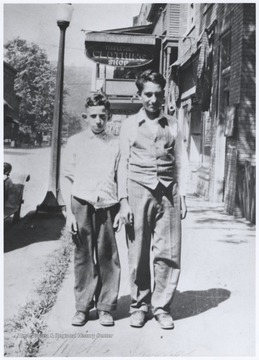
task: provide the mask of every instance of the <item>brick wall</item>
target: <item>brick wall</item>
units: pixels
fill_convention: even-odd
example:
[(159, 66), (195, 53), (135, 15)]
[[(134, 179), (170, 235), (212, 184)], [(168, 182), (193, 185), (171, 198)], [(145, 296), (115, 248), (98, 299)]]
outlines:
[(241, 71), (241, 80), (240, 103), (239, 122), (238, 145), (238, 161), (243, 164), (247, 161), (254, 162), (255, 146), (255, 100), (256, 95), (255, 74), (255, 4), (243, 4), (242, 33), (242, 45), (241, 54), (242, 58)]
[[(254, 158), (255, 154), (255, 9), (254, 4), (218, 4), (216, 13), (217, 25), (217, 37), (215, 40), (220, 42), (220, 36), (230, 28), (231, 34), (231, 64), (229, 90), (229, 105), (239, 104), (237, 114), (234, 132), (232, 137), (226, 139), (225, 174), (224, 200), (225, 206), (225, 210), (232, 214), (244, 216), (252, 222), (254, 218), (254, 210), (249, 211), (250, 207), (254, 208), (252, 199), (255, 193), (255, 180), (252, 175), (256, 172), (252, 169), (255, 164)], [(214, 67), (213, 78), (215, 81), (213, 85), (212, 119), (214, 119), (213, 126), (213, 133), (211, 157), (210, 190), (210, 198), (213, 199), (214, 189), (216, 185), (215, 178), (217, 155), (218, 150), (216, 145), (217, 129), (219, 125), (218, 120), (217, 107), (218, 103), (217, 92), (217, 78), (219, 54), (219, 48), (216, 48), (214, 56)]]
[(243, 9), (241, 22), (242, 42), (241, 55), (240, 102), (238, 121), (237, 146), (238, 157), (237, 160), (237, 173), (236, 196), (236, 207), (240, 215), (244, 217), (255, 224), (255, 195), (256, 191), (255, 172), (255, 140), (256, 136), (255, 121), (255, 103), (256, 99), (255, 72), (255, 4), (243, 4)]

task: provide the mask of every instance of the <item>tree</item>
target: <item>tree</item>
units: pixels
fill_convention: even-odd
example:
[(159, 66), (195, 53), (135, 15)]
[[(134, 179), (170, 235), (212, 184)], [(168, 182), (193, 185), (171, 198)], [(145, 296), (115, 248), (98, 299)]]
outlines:
[(66, 131), (68, 137), (80, 132), (86, 128), (85, 120), (81, 117), (79, 115), (66, 112), (64, 112), (63, 119), (63, 130)]
[(24, 40), (18, 37), (13, 40), (6, 43), (4, 47), (5, 49), (5, 61), (15, 68), (17, 72), (15, 80), (15, 92), (22, 97), (21, 98), (19, 113), (19, 119), (21, 124), (20, 129), (26, 133), (34, 134), (38, 131), (44, 130), (52, 125), (55, 97), (56, 71), (49, 61), (46, 52), (37, 45), (33, 43), (29, 44)]

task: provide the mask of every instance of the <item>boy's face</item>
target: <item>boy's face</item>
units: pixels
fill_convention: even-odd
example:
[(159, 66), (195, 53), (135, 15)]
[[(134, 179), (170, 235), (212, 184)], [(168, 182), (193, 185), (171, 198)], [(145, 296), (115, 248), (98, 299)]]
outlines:
[(149, 81), (145, 83), (142, 91), (140, 95), (139, 96), (142, 102), (143, 106), (146, 111), (146, 112), (154, 114), (159, 112), (162, 104), (164, 96), (164, 92), (160, 85)]
[(108, 112), (105, 108), (105, 106), (91, 106), (87, 108), (87, 118), (89, 121), (90, 127), (92, 131), (92, 132), (97, 134), (102, 132), (106, 127), (106, 125), (108, 118)]

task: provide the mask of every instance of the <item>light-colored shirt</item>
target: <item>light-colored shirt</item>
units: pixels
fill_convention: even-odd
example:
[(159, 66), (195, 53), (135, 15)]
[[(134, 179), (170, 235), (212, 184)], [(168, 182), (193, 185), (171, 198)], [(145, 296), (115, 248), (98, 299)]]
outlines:
[[(171, 137), (174, 139), (174, 163), (175, 171), (172, 177), (176, 175), (176, 180), (178, 184), (180, 195), (186, 195), (186, 186), (188, 175), (188, 158), (187, 153), (179, 127), (176, 118), (166, 115), (161, 111), (158, 118), (153, 120), (148, 119), (144, 109), (142, 108), (138, 113), (128, 118), (122, 123), (120, 135), (120, 151), (121, 153), (118, 170), (118, 191), (119, 199), (126, 198), (128, 197), (128, 179), (131, 179), (151, 188), (152, 189), (160, 182), (167, 187), (169, 183), (168, 179), (163, 180), (155, 170), (158, 164), (157, 159), (153, 156), (159, 152), (161, 153), (162, 159), (159, 155), (160, 160), (163, 159), (163, 153), (170, 149), (162, 148), (157, 150), (156, 146), (161, 145), (156, 143), (156, 134), (160, 127), (163, 128), (163, 121), (167, 122)], [(150, 154), (147, 154), (147, 150), (138, 149), (134, 144), (139, 135), (140, 127), (144, 124), (148, 127), (150, 136), (153, 136), (153, 149), (150, 150)], [(151, 126), (150, 125), (150, 121), (156, 121)], [(135, 166), (135, 161), (138, 161), (138, 167)], [(130, 170), (134, 168), (135, 174)], [(154, 162), (153, 166), (150, 166), (152, 161)], [(141, 163), (143, 166), (141, 169)]]
[(158, 123), (161, 117), (151, 120), (149, 119), (145, 119), (146, 121), (146, 123), (149, 129), (150, 130), (154, 137), (155, 139), (156, 133), (157, 133), (159, 124)]
[(68, 141), (64, 152), (63, 165), (63, 175), (72, 181), (72, 196), (85, 200), (91, 204), (97, 209), (110, 207), (118, 202), (116, 175), (117, 168), (119, 157), (119, 142), (117, 138), (110, 134), (104, 132), (100, 134), (95, 134), (88, 130), (70, 137)]

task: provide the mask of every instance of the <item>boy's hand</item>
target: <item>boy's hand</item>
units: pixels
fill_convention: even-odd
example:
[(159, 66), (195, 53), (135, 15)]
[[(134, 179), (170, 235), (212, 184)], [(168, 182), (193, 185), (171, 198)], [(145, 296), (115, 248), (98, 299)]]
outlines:
[(81, 240), (79, 234), (77, 223), (76, 223), (74, 215), (73, 215), (71, 219), (71, 229), (70, 227), (72, 239), (73, 242), (76, 246), (78, 248), (82, 245)]
[(81, 240), (79, 235), (77, 223), (74, 215), (70, 212), (66, 214), (66, 226), (69, 231), (70, 231), (72, 240), (74, 244), (78, 247), (81, 245)]
[(67, 227), (69, 231), (76, 231), (78, 230), (77, 223), (75, 217), (73, 213), (67, 213), (66, 218), (66, 227)]
[(73, 242), (76, 246), (78, 248), (82, 245), (81, 240), (79, 234), (79, 232), (78, 231), (74, 231), (73, 226), (71, 229), (72, 240)]
[(133, 225), (133, 214), (126, 198), (122, 198), (120, 202), (120, 217), (122, 221), (123, 224), (128, 225)]
[(121, 217), (120, 213), (121, 212), (117, 213), (114, 220), (113, 227), (117, 233), (118, 232), (122, 229), (121, 228), (123, 223)]

